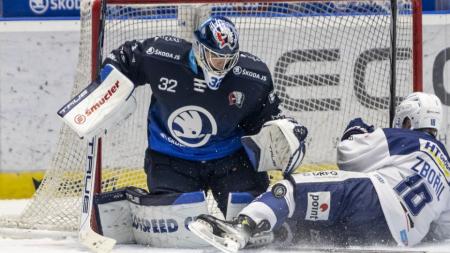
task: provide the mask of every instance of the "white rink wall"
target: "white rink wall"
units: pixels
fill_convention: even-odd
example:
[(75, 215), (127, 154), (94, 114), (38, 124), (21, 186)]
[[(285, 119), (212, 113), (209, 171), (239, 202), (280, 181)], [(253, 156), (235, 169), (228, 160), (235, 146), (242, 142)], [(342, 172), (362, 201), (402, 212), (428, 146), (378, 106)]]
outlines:
[(47, 165), (55, 148), (61, 123), (57, 117), (56, 112), (69, 98), (74, 79), (78, 55), (79, 27), (79, 22), (71, 21), (20, 21), (14, 22), (0, 22), (0, 153), (0, 172), (9, 171), (43, 170)]
[(441, 98), (444, 105), (444, 117), (440, 135), (439, 137), (450, 153), (450, 14), (445, 15), (423, 15), (423, 66), (424, 70), (423, 74), (424, 82), (424, 92), (435, 93)]
[[(0, 172), (9, 172), (31, 170), (43, 170), (47, 165), (56, 146), (61, 122), (57, 117), (56, 112), (69, 98), (74, 78), (78, 55), (79, 21), (2, 21), (0, 25), (0, 155)], [(450, 14), (446, 15), (425, 15), (423, 20), (424, 56), (424, 88), (425, 92), (443, 91), (441, 97), (445, 99), (443, 132), (440, 137), (449, 149), (450, 145)], [(439, 73), (443, 74), (443, 83), (433, 83), (433, 73), (436, 81)]]

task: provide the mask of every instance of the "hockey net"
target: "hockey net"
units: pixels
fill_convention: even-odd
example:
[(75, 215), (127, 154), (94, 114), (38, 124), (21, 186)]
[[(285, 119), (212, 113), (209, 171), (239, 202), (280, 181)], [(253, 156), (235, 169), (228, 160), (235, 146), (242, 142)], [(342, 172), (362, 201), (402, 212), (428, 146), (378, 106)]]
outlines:
[[(391, 38), (391, 0), (279, 1), (234, 1), (223, 0), (218, 3), (207, 1), (143, 0), (139, 1), (121, 0), (107, 0), (105, 14), (103, 49), (98, 48), (99, 31), (98, 27), (101, 14), (101, 3), (97, 0), (82, 0), (81, 5), (81, 37), (77, 73), (72, 95), (76, 94), (88, 84), (95, 73), (99, 51), (104, 58), (109, 52), (128, 40), (167, 35), (173, 35), (191, 41), (193, 30), (199, 21), (211, 15), (227, 16), (235, 23), (240, 34), (240, 48), (257, 56), (267, 63), (272, 73), (276, 92), (282, 100), (284, 109), (309, 129), (307, 152), (304, 162), (307, 166), (326, 166), (335, 164), (336, 155), (335, 147), (348, 121), (355, 117), (360, 117), (377, 126), (385, 127), (389, 125), (390, 64)], [(78, 229), (84, 168), (86, 159), (86, 143), (78, 138), (71, 129), (63, 127), (61, 131), (57, 151), (35, 196), (20, 217), (13, 219), (1, 219), (0, 225), (24, 228), (73, 231)], [(102, 193), (130, 185), (146, 188), (146, 177), (143, 171), (144, 151), (147, 146), (146, 121), (151, 92), (148, 87), (138, 87), (136, 97), (139, 105), (133, 116), (103, 139), (102, 150)], [(396, 92), (398, 99), (412, 91), (421, 89), (421, 52), (420, 1), (412, 0), (397, 0), (397, 39)]]

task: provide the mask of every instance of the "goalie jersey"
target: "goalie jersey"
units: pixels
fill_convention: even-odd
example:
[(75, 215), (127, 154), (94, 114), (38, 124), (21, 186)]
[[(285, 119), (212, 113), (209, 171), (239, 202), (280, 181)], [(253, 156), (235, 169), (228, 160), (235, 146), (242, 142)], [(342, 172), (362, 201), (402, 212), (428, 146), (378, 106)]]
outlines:
[(117, 49), (112, 51), (103, 64), (112, 64), (133, 82), (135, 86), (150, 85), (152, 92), (151, 102), (148, 114), (148, 138), (149, 148), (158, 152), (188, 160), (203, 161), (221, 158), (233, 153), (242, 147), (240, 138), (244, 135), (256, 133), (264, 123), (280, 113), (278, 108), (279, 100), (273, 93), (273, 85), (271, 76), (266, 64), (256, 57), (246, 52), (241, 52), (238, 63), (224, 78), (219, 89), (215, 90), (209, 89), (204, 79), (203, 72), (197, 64), (193, 53), (192, 44), (180, 38), (169, 36), (161, 36), (139, 41), (130, 41), (125, 43)]
[(379, 128), (372, 133), (354, 135), (340, 143), (338, 147), (338, 165), (341, 170), (364, 172), (368, 172), (376, 190), (387, 222), (392, 235), (400, 245), (414, 245), (421, 241), (428, 233), (431, 238), (438, 239), (450, 238), (450, 167), (449, 156), (443, 144), (427, 133), (419, 131), (414, 131), (407, 129), (383, 129)]

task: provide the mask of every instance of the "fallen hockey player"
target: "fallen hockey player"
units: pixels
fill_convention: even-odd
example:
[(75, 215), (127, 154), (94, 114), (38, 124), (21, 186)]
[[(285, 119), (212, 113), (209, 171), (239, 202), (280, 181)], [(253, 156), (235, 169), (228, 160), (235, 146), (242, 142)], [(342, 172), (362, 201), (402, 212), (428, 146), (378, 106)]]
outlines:
[(190, 230), (204, 240), (225, 252), (234, 252), (245, 247), (252, 238), (271, 231), (275, 231), (288, 219), (296, 222), (297, 236), (311, 239), (313, 241), (327, 241), (344, 246), (374, 244), (408, 246), (413, 246), (426, 239), (439, 240), (450, 238), (450, 167), (449, 156), (444, 146), (436, 137), (440, 126), (442, 115), (441, 101), (434, 95), (419, 93), (412, 93), (397, 108), (393, 128), (375, 129), (363, 122), (360, 118), (350, 121), (337, 148), (339, 171), (295, 174), (277, 183), (240, 212), (236, 219), (231, 222), (223, 221), (209, 215), (202, 215), (189, 225)]

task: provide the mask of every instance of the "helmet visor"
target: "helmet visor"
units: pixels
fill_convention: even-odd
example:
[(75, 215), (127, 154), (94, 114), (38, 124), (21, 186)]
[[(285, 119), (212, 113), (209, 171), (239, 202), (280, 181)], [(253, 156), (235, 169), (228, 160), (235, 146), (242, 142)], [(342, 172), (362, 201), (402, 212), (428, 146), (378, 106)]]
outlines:
[(204, 50), (205, 62), (208, 68), (212, 71), (218, 74), (224, 74), (227, 72), (236, 65), (239, 56), (239, 52), (232, 54), (223, 54), (217, 53), (213, 51), (206, 47), (204, 47)]

